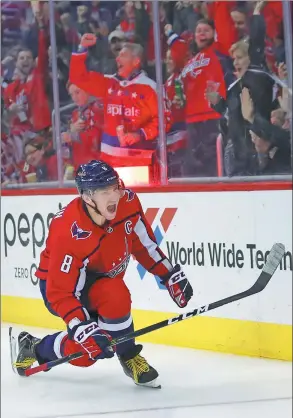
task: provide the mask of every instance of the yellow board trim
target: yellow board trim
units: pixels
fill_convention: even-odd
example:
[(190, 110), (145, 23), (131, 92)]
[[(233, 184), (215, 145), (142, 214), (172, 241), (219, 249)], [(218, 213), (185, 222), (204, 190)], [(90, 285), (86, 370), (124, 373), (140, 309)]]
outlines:
[[(153, 332), (141, 337), (140, 341), (183, 347), (216, 351), (220, 352), (292, 361), (292, 326), (277, 324), (201, 316)], [(2, 322), (21, 324), (31, 326), (61, 330), (65, 328), (62, 320), (50, 314), (44, 305), (42, 300), (1, 295), (1, 314)], [(136, 330), (171, 317), (177, 314), (138, 310), (132, 310)]]

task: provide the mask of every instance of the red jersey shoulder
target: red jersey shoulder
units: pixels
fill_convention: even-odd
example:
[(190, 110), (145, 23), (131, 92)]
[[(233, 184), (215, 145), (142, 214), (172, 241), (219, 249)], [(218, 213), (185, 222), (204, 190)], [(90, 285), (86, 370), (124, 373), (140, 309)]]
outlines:
[(67, 240), (68, 244), (71, 240), (78, 241), (82, 241), (92, 236), (94, 227), (94, 224), (86, 213), (83, 207), (81, 198), (78, 197), (73, 200), (66, 206), (56, 213), (51, 223), (50, 230), (50, 234), (54, 234), (60, 238)]
[(124, 196), (120, 199), (116, 218), (114, 222), (130, 217), (138, 216), (141, 212), (141, 204), (139, 199), (135, 192), (134, 192), (130, 189), (125, 189), (124, 194)]

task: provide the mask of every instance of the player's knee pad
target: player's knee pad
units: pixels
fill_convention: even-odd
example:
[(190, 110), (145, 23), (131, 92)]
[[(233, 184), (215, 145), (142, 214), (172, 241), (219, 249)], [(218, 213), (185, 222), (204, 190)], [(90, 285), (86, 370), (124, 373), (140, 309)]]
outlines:
[(90, 292), (91, 305), (96, 307), (97, 311), (100, 316), (112, 319), (124, 317), (124, 316), (128, 315), (131, 310), (131, 296), (129, 291), (126, 285), (123, 280), (117, 279), (111, 279), (102, 281), (93, 286)]
[(119, 318), (126, 316), (130, 313), (131, 309), (131, 298), (130, 293), (126, 286), (119, 286), (116, 293), (113, 294), (111, 299), (108, 303), (103, 305), (98, 311), (99, 315), (105, 317), (114, 319)]
[(75, 366), (80, 367), (88, 367), (93, 365), (98, 360), (92, 360), (89, 356), (88, 352), (81, 346), (83, 345), (77, 344), (75, 341), (69, 340), (67, 334), (63, 339), (61, 343), (61, 349), (63, 353), (64, 357), (65, 356), (79, 352), (84, 352), (85, 355), (77, 359), (70, 361), (69, 363)]

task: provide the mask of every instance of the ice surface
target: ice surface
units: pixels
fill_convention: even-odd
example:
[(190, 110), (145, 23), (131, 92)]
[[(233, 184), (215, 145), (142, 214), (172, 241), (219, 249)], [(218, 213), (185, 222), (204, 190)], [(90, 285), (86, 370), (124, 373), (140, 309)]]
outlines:
[[(10, 364), (8, 336), (8, 324), (2, 326), (1, 355), (1, 418), (94, 418), (98, 417), (115, 418), (189, 418), (193, 417), (204, 418), (292, 418), (292, 363), (261, 359), (250, 358), (156, 345), (145, 344), (143, 354), (160, 373), (161, 390), (137, 387), (125, 376), (117, 359), (99, 361), (91, 368), (81, 369), (68, 365), (62, 365), (48, 372), (25, 378), (21, 378), (13, 373)], [(46, 334), (46, 330), (34, 329), (25, 327), (37, 337)]]

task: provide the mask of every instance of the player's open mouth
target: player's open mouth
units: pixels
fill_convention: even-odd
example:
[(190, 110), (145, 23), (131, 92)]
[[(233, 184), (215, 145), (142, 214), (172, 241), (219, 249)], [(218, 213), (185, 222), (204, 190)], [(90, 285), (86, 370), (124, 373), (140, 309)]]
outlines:
[(118, 205), (115, 204), (107, 206), (107, 211), (110, 213), (115, 213), (117, 208), (117, 206)]

